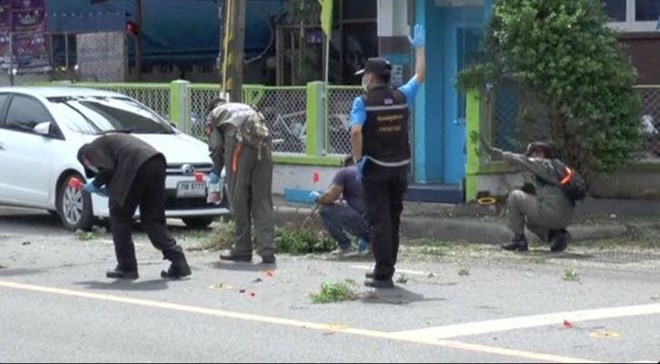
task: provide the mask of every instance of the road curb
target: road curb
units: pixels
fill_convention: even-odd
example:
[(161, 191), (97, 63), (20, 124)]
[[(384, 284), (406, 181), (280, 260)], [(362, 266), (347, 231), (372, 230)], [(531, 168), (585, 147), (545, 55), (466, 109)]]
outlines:
[[(481, 218), (472, 218), (423, 217), (407, 216), (403, 215), (401, 221), (401, 235), (407, 239), (422, 239), (487, 244), (500, 244), (509, 240), (512, 236), (503, 221), (497, 220), (491, 221)], [(601, 240), (622, 237), (629, 233), (629, 228), (619, 223), (606, 224), (574, 225), (567, 228), (574, 240)], [(301, 223), (311, 213), (312, 209), (307, 207), (275, 206), (275, 223), (279, 226), (291, 225), (294, 221)], [(539, 240), (529, 232), (528, 237), (530, 241)]]

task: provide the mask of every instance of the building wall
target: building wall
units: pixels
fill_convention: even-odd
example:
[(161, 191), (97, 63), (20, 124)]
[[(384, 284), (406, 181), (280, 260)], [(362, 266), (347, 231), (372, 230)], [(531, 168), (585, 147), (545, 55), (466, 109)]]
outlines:
[(411, 32), (412, 27), (409, 23), (409, 2), (400, 0), (378, 0), (378, 25), (377, 32), (379, 39), (379, 55), (387, 59), (392, 63), (393, 69), (393, 76), (392, 83), (396, 86), (403, 84), (412, 76), (414, 69), (411, 47), (407, 37)]
[(633, 64), (638, 72), (638, 83), (645, 85), (656, 85), (660, 84), (660, 32), (646, 32), (642, 33), (626, 33), (621, 36), (620, 40), (624, 47), (625, 52), (630, 56)]

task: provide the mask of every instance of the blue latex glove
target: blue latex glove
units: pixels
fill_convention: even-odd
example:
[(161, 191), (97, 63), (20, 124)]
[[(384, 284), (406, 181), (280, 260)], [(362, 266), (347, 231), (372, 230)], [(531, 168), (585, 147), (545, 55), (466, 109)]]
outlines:
[(309, 199), (314, 202), (317, 202), (321, 195), (318, 191), (312, 191), (308, 196)]
[(369, 243), (365, 240), (364, 239), (360, 239), (358, 243), (358, 251), (360, 254), (364, 254), (367, 253), (369, 247)]
[(208, 183), (211, 184), (218, 184), (220, 180), (220, 176), (213, 171), (208, 175)]
[(357, 172), (357, 179), (360, 180), (361, 180), (364, 174), (363, 175), (364, 168), (368, 159), (368, 158), (364, 156), (357, 162), (356, 166)]
[(414, 38), (409, 37), (408, 35), (409, 42), (417, 49), (425, 46), (425, 29), (423, 25), (415, 25), (414, 32)]

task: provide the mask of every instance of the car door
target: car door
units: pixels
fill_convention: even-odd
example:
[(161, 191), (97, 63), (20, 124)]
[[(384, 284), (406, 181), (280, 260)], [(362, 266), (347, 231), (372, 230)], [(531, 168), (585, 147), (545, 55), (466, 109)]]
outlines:
[(47, 207), (50, 191), (53, 184), (51, 168), (53, 155), (54, 142), (57, 137), (38, 134), (34, 128), (37, 124), (45, 122), (55, 123), (53, 118), (39, 99), (30, 96), (21, 94), (15, 94), (10, 97), (7, 108), (3, 108), (6, 112), (0, 131), (0, 202), (35, 207)]

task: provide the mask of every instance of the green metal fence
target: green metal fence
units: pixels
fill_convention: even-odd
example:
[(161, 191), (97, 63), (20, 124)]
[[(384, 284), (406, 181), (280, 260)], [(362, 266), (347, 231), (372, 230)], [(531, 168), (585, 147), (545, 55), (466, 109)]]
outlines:
[[(504, 84), (496, 88), (490, 89), (487, 96), (491, 103), (491, 108), (489, 114), (489, 124), (487, 130), (487, 136), (491, 141), (493, 145), (506, 150), (517, 151), (522, 151), (530, 140), (545, 140), (550, 139), (549, 121), (547, 113), (530, 93), (511, 84)], [(643, 111), (639, 114), (640, 126), (645, 136), (645, 144), (640, 146), (640, 155), (641, 159), (660, 161), (660, 86), (636, 86), (639, 92)]]
[[(477, 180), (479, 175), (507, 172), (508, 168), (500, 162), (496, 162), (479, 154), (478, 137), (489, 141), (491, 145), (510, 151), (522, 152), (529, 141), (548, 139), (549, 134), (547, 114), (530, 94), (510, 84), (505, 83), (496, 88), (469, 91), (467, 101), (467, 125), (468, 151), (466, 193), (467, 201), (473, 201), (477, 196)], [(660, 163), (660, 85), (641, 85), (636, 87), (640, 94), (642, 109), (639, 116), (640, 128), (645, 136), (644, 144), (640, 146), (640, 161), (649, 165)]]
[(642, 130), (645, 136), (644, 154), (643, 158), (650, 159), (654, 159), (660, 162), (660, 85), (655, 86), (638, 86), (637, 88), (640, 93), (642, 103), (641, 118)]
[(355, 98), (361, 95), (363, 91), (361, 87), (347, 86), (327, 86), (326, 129), (327, 154), (347, 155), (351, 154), (351, 147), (349, 130), (350, 122), (350, 114), (353, 102)]
[[(273, 136), (276, 161), (287, 163), (329, 165), (339, 165), (343, 157), (351, 152), (350, 146), (349, 125), (352, 102), (361, 92), (360, 87), (336, 86), (329, 86), (321, 82), (314, 82), (304, 86), (279, 87), (256, 85), (243, 85), (243, 101), (264, 114)], [(220, 85), (210, 84), (193, 84), (187, 81), (179, 80), (168, 84), (122, 83), (66, 83), (61, 85), (101, 89), (126, 94), (153, 109), (163, 117), (174, 122), (181, 131), (205, 141), (204, 127), (208, 106), (213, 99), (221, 95)]]

